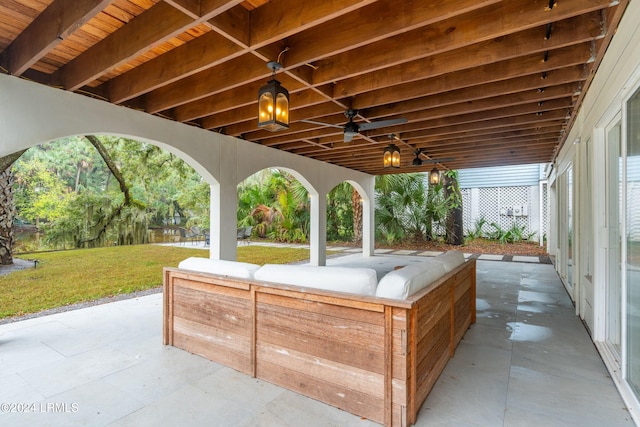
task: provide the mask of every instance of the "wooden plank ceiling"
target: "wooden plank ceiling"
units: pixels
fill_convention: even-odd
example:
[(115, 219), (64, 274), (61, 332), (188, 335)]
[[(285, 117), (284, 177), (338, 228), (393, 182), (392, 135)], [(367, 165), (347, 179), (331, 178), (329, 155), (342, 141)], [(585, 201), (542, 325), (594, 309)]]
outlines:
[[(436, 159), (439, 168), (454, 169), (551, 161), (571, 124), (596, 69), (629, 0), (315, 0), (0, 0), (0, 64), (3, 72), (228, 135), (373, 174), (431, 170)], [(271, 78), (266, 63), (279, 58), (285, 67), (276, 77), (291, 93), (291, 124), (288, 130), (271, 132), (257, 128), (257, 91)], [(357, 109), (356, 123), (405, 118), (407, 123), (362, 132), (349, 143), (343, 142), (344, 110)], [(401, 150), (403, 167), (390, 171), (382, 168), (382, 153), (392, 134)], [(416, 150), (420, 150), (423, 166), (411, 166)], [(339, 127), (307, 123), (302, 120), (328, 123)]]

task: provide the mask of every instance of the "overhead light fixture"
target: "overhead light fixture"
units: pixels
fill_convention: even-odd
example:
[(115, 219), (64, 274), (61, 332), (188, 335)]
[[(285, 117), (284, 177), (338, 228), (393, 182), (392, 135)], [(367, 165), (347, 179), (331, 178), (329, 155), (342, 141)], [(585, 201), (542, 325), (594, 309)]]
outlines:
[(412, 162), (412, 166), (422, 166), (423, 162), (421, 158), (420, 157), (421, 151), (422, 150), (416, 149), (415, 153), (414, 151), (415, 157)]
[(439, 184), (440, 180), (440, 174), (437, 168), (438, 167), (434, 167), (429, 174), (429, 183), (433, 185), (435, 185)]
[(287, 89), (282, 86), (279, 81), (275, 79), (275, 71), (282, 69), (282, 64), (278, 62), (272, 61), (267, 64), (268, 68), (272, 70), (272, 78), (266, 85), (261, 87), (258, 94), (259, 111), (258, 114), (258, 127), (271, 131), (277, 131), (289, 128), (289, 93)]
[(390, 168), (400, 168), (400, 150), (395, 144), (391, 143), (387, 147), (384, 151), (383, 158), (383, 166), (385, 169)]

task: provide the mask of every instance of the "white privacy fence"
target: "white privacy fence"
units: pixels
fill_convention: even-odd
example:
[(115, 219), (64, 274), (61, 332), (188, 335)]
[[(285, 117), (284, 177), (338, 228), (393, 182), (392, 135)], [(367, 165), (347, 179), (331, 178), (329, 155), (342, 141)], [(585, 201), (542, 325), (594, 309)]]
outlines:
[(469, 230), (475, 230), (476, 223), (481, 217), (487, 221), (482, 230), (485, 236), (496, 229), (490, 224), (495, 223), (503, 230), (508, 230), (514, 225), (524, 229), (524, 236), (535, 233), (533, 239), (537, 241), (546, 234), (547, 212), (547, 186), (545, 182), (537, 186), (511, 186), (499, 187), (465, 188), (461, 189), (463, 201), (463, 226), (466, 235)]

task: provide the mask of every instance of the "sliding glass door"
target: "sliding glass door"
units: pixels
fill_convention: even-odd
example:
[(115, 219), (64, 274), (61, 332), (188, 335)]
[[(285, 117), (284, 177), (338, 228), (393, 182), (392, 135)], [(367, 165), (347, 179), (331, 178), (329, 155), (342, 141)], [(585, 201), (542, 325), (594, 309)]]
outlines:
[(627, 131), (626, 152), (626, 220), (625, 226), (626, 244), (626, 296), (625, 300), (626, 324), (626, 359), (623, 364), (626, 380), (639, 399), (640, 397), (640, 89), (627, 101), (626, 116)]

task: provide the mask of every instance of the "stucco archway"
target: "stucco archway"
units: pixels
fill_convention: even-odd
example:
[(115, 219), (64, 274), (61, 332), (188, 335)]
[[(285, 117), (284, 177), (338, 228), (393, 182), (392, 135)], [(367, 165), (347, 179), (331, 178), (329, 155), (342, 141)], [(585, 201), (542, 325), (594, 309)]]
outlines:
[(235, 230), (237, 198), (236, 187), (240, 177), (250, 176), (254, 171), (276, 166), (297, 172), (314, 191), (311, 196), (312, 206), (312, 237), (312, 263), (323, 266), (326, 241), (326, 193), (340, 182), (347, 180), (357, 184), (369, 206), (369, 223), (363, 241), (363, 252), (365, 256), (373, 254), (373, 212), (374, 176), (219, 134), (68, 92), (51, 88), (10, 76), (0, 75), (0, 128), (4, 129), (0, 136), (0, 157), (4, 156), (41, 143), (72, 135), (103, 134), (122, 136), (156, 145), (178, 155), (189, 164), (211, 184), (211, 243), (210, 258), (232, 260), (236, 259), (236, 235)]

